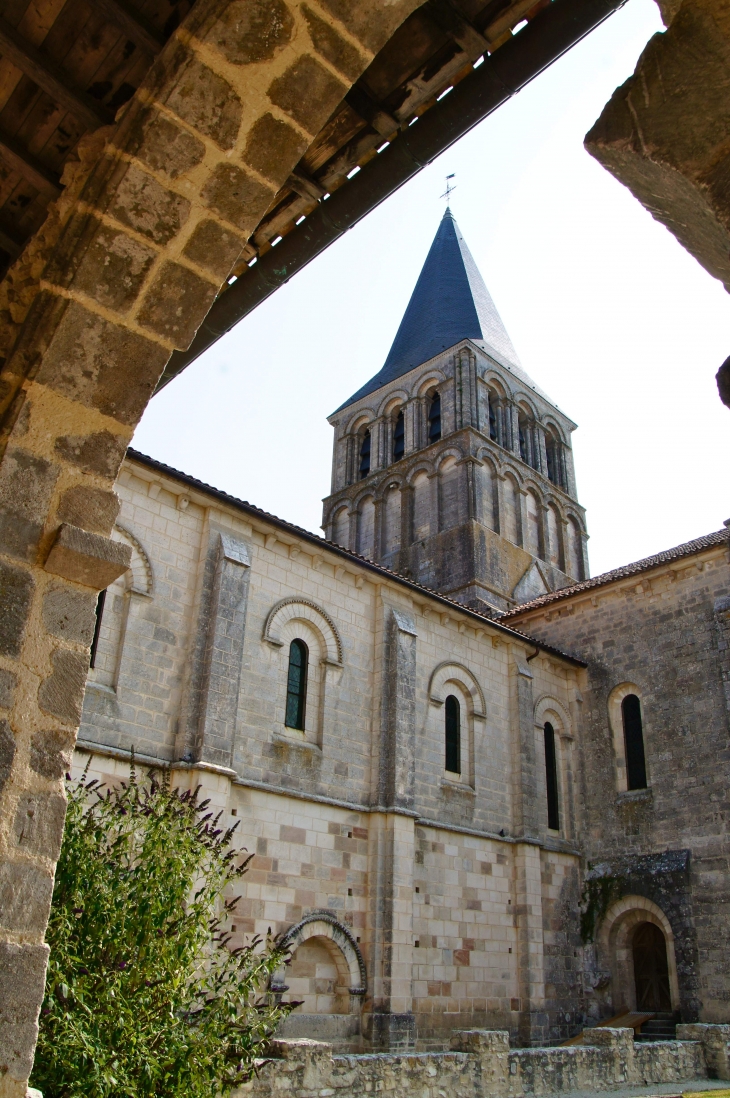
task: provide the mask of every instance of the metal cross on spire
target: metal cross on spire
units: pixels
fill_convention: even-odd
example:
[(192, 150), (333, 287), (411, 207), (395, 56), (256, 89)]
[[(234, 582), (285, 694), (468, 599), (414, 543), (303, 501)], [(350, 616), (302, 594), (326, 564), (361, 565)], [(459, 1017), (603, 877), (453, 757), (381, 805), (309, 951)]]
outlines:
[(450, 181), (455, 178), (455, 172), (446, 176), (446, 191), (439, 197), (446, 198), (448, 207), (450, 201), (450, 197), (457, 187), (457, 185), (452, 185)]

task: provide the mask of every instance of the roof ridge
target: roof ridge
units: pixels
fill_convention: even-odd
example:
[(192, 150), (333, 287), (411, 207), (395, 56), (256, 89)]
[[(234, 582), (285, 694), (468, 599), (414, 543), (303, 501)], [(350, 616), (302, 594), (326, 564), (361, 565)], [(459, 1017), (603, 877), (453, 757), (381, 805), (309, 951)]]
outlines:
[(421, 584), (383, 565), (371, 560), (321, 536), (280, 518), (246, 501), (242, 500), (158, 460), (129, 447), (126, 456), (150, 468), (158, 470), (176, 479), (237, 507), (251, 512), (312, 542), (319, 543), (329, 551), (348, 558), (409, 588), (415, 589), (472, 617), (477, 618), (494, 627), (580, 665), (585, 667), (585, 661), (573, 654), (565, 652), (550, 644), (536, 639), (512, 626), (503, 625), (499, 619), (493, 619), (475, 610)]
[(521, 614), (568, 597), (636, 575), (687, 556), (690, 556), (728, 541), (730, 530), (726, 528), (713, 532), (650, 556), (617, 568), (578, 583), (538, 597), (503, 613), (499, 620), (515, 618)]

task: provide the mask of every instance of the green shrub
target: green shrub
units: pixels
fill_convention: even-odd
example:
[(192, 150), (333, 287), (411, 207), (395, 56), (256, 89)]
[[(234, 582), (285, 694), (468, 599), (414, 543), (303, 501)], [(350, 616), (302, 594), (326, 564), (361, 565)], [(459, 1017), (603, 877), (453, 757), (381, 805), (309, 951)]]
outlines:
[(286, 952), (269, 936), (233, 950), (225, 928), (237, 899), (224, 900), (224, 891), (241, 878), (250, 860), (232, 847), (233, 829), (223, 831), (198, 793), (173, 790), (166, 775), (139, 782), (132, 767), (128, 784), (108, 790), (84, 778), (68, 784), (69, 804), (62, 851), (57, 870), (48, 935), (50, 959), (33, 1080), (46, 1098), (148, 1096), (215, 1098), (247, 1079), (278, 1021), (293, 1008), (264, 993), (268, 979), (286, 958)]

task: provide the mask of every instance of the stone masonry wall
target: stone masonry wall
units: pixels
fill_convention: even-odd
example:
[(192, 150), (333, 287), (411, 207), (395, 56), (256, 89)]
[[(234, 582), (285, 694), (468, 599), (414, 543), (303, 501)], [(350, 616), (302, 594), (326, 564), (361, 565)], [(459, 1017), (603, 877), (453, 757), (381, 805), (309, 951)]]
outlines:
[(510, 1050), (506, 1032), (466, 1031), (455, 1035), (450, 1053), (409, 1055), (332, 1056), (330, 1045), (311, 1041), (273, 1041), (272, 1059), (261, 1067), (258, 1078), (235, 1091), (236, 1098), (274, 1098), (285, 1094), (294, 1098), (336, 1094), (341, 1098), (358, 1098), (375, 1093), (396, 1095), (400, 1098), (438, 1098), (446, 1093), (453, 1098), (520, 1098), (576, 1091), (603, 1091), (656, 1084), (679, 1083), (711, 1077), (727, 1078), (727, 1027), (708, 1027), (722, 1032), (711, 1033), (705, 1028), (687, 1035), (687, 1040), (635, 1045), (632, 1030), (608, 1029), (590, 1031), (591, 1045), (547, 1049)]
[[(89, 674), (76, 761), (105, 782), (121, 780), (132, 746), (142, 763), (171, 764), (176, 783), (202, 784), (205, 794), (239, 829), (241, 843), (255, 854), (231, 924), (234, 943), (270, 928), (285, 933), (315, 912), (325, 912), (350, 934), (365, 960), (366, 994), (350, 1000), (348, 1019), (318, 1020), (314, 1033), (348, 1034), (388, 1046), (405, 1034), (420, 1047), (444, 1047), (455, 1027), (501, 1025), (526, 1044), (573, 1035), (582, 1021), (580, 991), (574, 980), (579, 852), (574, 821), (571, 743), (579, 731), (575, 716), (578, 667), (525, 641), (366, 569), (354, 558), (337, 556), (322, 542), (306, 541), (140, 460), (128, 459), (118, 482), (121, 511), (115, 536), (133, 551), (132, 567), (104, 608), (96, 666)], [(304, 731), (284, 727), (288, 645), (298, 635), (310, 648), (310, 685)], [(540, 719), (548, 712), (559, 736), (561, 831), (548, 831)], [(455, 691), (462, 713), (462, 772), (459, 776), (444, 770), (444, 697)], [(224, 625), (224, 653), (205, 647)], [(395, 1031), (382, 1034), (377, 1017), (395, 1015)], [(230, 569), (229, 588), (216, 579), (222, 567)]]
[[(521, 628), (567, 650), (580, 652), (590, 663), (581, 692), (583, 736), (583, 812), (587, 861), (625, 879), (625, 888), (654, 902), (666, 913), (675, 936), (682, 1008), (689, 1021), (696, 1010), (703, 1021), (726, 1022), (730, 1016), (730, 964), (722, 945), (730, 931), (727, 772), (730, 764), (727, 625), (730, 583), (727, 548), (719, 546), (637, 575), (522, 613), (517, 620)], [(612, 691), (626, 682), (640, 695), (649, 788), (626, 793), (616, 745), (621, 745), (622, 730), (612, 727), (609, 706)], [(680, 856), (686, 866), (680, 873), (675, 864)], [(662, 869), (664, 853), (675, 852)]]
[[(48, 231), (2, 312), (0, 395), (0, 590), (5, 611), (0, 632), (0, 790), (0, 950), (5, 982), (0, 1000), (0, 1096), (22, 1096), (31, 1067), (46, 961), (44, 937), (64, 816), (62, 777), (79, 722), (94, 620), (95, 597), (129, 562), (109, 538), (119, 508), (113, 487), (126, 447), (172, 350), (187, 348), (245, 242), (275, 194), (353, 82), (416, 4), (417, 0), (337, 2), (201, 0), (164, 48), (118, 124), (86, 148), (68, 200), (49, 216)], [(32, 801), (35, 826), (21, 825)]]

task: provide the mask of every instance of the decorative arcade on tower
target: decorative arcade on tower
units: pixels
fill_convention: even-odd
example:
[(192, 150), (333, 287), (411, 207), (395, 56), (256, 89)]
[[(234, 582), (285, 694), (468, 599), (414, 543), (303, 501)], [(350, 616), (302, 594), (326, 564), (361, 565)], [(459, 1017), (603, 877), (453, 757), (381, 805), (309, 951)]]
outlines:
[(483, 612), (504, 611), (517, 604), (588, 578), (585, 514), (577, 499), (570, 437), (576, 426), (527, 375), (452, 214), (447, 207), (386, 360), (381, 370), (328, 418), (335, 430), (331, 493), (324, 501), (323, 529), (331, 540)]

